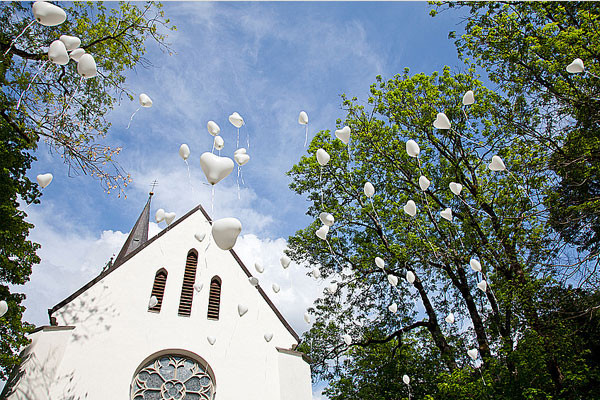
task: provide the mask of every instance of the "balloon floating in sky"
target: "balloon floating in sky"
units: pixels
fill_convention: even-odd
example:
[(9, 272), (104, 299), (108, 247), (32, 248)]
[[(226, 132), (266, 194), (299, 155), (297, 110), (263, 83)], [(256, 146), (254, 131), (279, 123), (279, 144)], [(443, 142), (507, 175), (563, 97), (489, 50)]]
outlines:
[(298, 121), (299, 124), (303, 125), (307, 125), (309, 121), (309, 119), (307, 114), (305, 111), (301, 111), (299, 114)]
[(474, 272), (481, 272), (482, 270), (482, 268), (480, 262), (476, 259), (472, 258), (470, 261), (470, 265)]
[(335, 220), (333, 216), (333, 215), (330, 214), (325, 212), (321, 212), (323, 213), (320, 213), (319, 218), (324, 225), (331, 226), (334, 224)]
[(325, 225), (323, 225), (315, 232), (316, 236), (323, 240), (325, 240), (327, 239), (327, 235), (329, 231), (329, 226)]
[(248, 311), (248, 307), (242, 304), (238, 304), (238, 308), (237, 306), (239, 316), (241, 317), (245, 315)]
[(176, 218), (176, 214), (174, 212), (164, 213), (164, 219), (167, 225), (171, 225), (171, 224), (174, 220)]
[(445, 317), (445, 321), (450, 324), (453, 324), (455, 322), (455, 318), (453, 313), (451, 312)]
[(406, 142), (406, 151), (409, 156), (414, 157), (418, 157), (419, 153), (420, 153), (420, 149), (418, 145), (414, 140), (411, 139)]
[(424, 176), (420, 176), (418, 183), (419, 183), (419, 187), (420, 187), (422, 191), (426, 191), (430, 185), (432, 183)]
[(364, 194), (369, 198), (373, 197), (374, 193), (375, 195), (375, 190), (374, 186), (370, 182), (366, 182), (364, 186)]
[(446, 209), (440, 212), (441, 217), (451, 222), (452, 222), (453, 218), (452, 211), (450, 208), (446, 208)]
[(458, 196), (459, 196), (461, 192), (463, 187), (462, 184), (454, 182), (451, 182), (449, 185), (451, 192)]
[(338, 289), (338, 284), (336, 283), (332, 283), (325, 289), (332, 295), (336, 293)]
[(153, 102), (150, 97), (146, 94), (145, 93), (141, 93), (139, 96), (139, 103), (141, 107), (148, 108), (152, 107), (153, 103)]
[(416, 214), (417, 210), (415, 202), (413, 200), (409, 200), (404, 206), (403, 208), (405, 213), (406, 213), (412, 217), (414, 217)]
[(61, 65), (66, 65), (69, 61), (70, 58), (64, 43), (59, 40), (55, 40), (50, 44), (48, 52), (48, 56), (49, 60), (56, 64)]
[(207, 129), (209, 133), (213, 136), (215, 136), (219, 135), (220, 131), (220, 129), (219, 125), (215, 122), (211, 120), (212, 121), (208, 121), (207, 125)]
[(385, 261), (381, 258), (379, 257), (375, 257), (375, 262), (376, 266), (380, 268), (380, 269), (384, 269), (385, 265)]
[(214, 345), (216, 341), (216, 338), (212, 336), (207, 336), (207, 341), (211, 344), (209, 345)]
[(274, 293), (278, 293), (280, 290), (280, 286), (278, 284), (274, 283), (272, 285), (272, 289)]
[(4, 316), (8, 310), (8, 305), (6, 301), (2, 300), (1, 302), (0, 300), (0, 317)]
[(389, 311), (394, 314), (397, 312), (398, 308), (397, 304), (395, 303), (393, 303), (389, 306), (388, 307)]
[(158, 300), (156, 296), (151, 296), (150, 300), (149, 301), (148, 307), (151, 308), (155, 307), (158, 303)]
[(229, 175), (233, 171), (234, 163), (230, 158), (225, 157), (221, 157), (209, 152), (204, 152), (200, 158), (200, 165), (207, 179), (207, 181), (213, 185), (217, 183)]
[(201, 283), (197, 283), (193, 285), (195, 292), (200, 292), (202, 290), (203, 286), (203, 284)]
[(81, 57), (86, 53), (84, 49), (78, 48), (69, 53), (69, 57), (74, 60), (74, 61), (79, 62)]
[(468, 355), (472, 360), (476, 360), (478, 358), (478, 354), (479, 354), (477, 349), (471, 349), (467, 351)]
[(408, 271), (406, 274), (406, 280), (411, 284), (413, 284), (414, 283), (416, 278), (415, 274), (411, 271)]
[(255, 277), (249, 277), (249, 279), (248, 279), (250, 284), (255, 287), (258, 286), (259, 282), (259, 280)]
[(312, 274), (315, 279), (319, 279), (321, 277), (321, 273), (319, 268), (317, 267), (313, 267), (312, 270)]
[(245, 148), (241, 148), (237, 150), (236, 150), (234, 154), (234, 159), (239, 166), (243, 166), (244, 165), (250, 160), (250, 155), (246, 154), (246, 150)]
[(345, 343), (345, 344), (349, 346), (352, 342), (352, 339), (350, 335), (346, 334), (345, 333), (342, 337)]
[(215, 149), (220, 150), (222, 150), (224, 147), (224, 140), (220, 135), (219, 137), (218, 135), (214, 137), (213, 145)]
[(584, 64), (582, 60), (579, 58), (575, 58), (566, 68), (567, 72), (574, 74), (581, 73), (583, 73), (585, 68), (584, 69)]
[(407, 385), (411, 384), (410, 383), (410, 378), (409, 376), (405, 374), (402, 378), (404, 384), (405, 383)]
[(283, 268), (286, 269), (288, 268), (291, 262), (291, 260), (287, 255), (283, 255), (280, 259), (280, 262)]
[(494, 155), (491, 162), (488, 166), (489, 169), (493, 171), (503, 171), (506, 169), (505, 165), (503, 161), (499, 156), (495, 155)]
[(486, 280), (481, 280), (477, 285), (477, 286), (481, 291), (486, 292), (488, 286)]
[(387, 277), (388, 281), (392, 286), (396, 287), (398, 283), (398, 277), (397, 277), (394, 275), (389, 274)]
[(266, 342), (270, 342), (271, 341), (273, 337), (273, 333), (265, 333), (264, 336), (264, 338)]
[(78, 74), (85, 78), (90, 78), (95, 77), (97, 73), (97, 69), (95, 60), (90, 54), (86, 53), (81, 56), (77, 65), (77, 70)]
[(201, 242), (203, 241), (206, 235), (204, 232), (199, 232), (194, 234), (195, 239)]
[(179, 154), (181, 158), (185, 161), (189, 157), (190, 153), (190, 150), (188, 145), (186, 144), (182, 144), (179, 149)]
[(306, 311), (304, 314), (304, 319), (307, 324), (310, 324), (311, 321), (310, 316)]
[(157, 223), (158, 223), (162, 222), (165, 218), (165, 213), (164, 209), (158, 209), (155, 214), (155, 218)]
[(52, 181), (53, 180), (53, 176), (51, 173), (47, 173), (45, 174), (41, 174), (37, 175), (36, 179), (39, 185), (43, 188), (47, 187)]
[(465, 106), (474, 104), (475, 100), (474, 98), (474, 94), (472, 90), (468, 90), (464, 95), (462, 99), (462, 102)]
[(257, 262), (256, 261), (255, 265), (254, 265), (257, 272), (262, 273), (264, 272), (264, 267), (260, 264)]
[(66, 14), (64, 10), (57, 6), (53, 4), (43, 1), (36, 1), (33, 5), (32, 10), (36, 21), (42, 25), (47, 26), (54, 26), (62, 24), (66, 19)]
[(342, 127), (344, 128), (335, 131), (335, 136), (345, 144), (348, 145), (350, 139), (351, 131), (350, 127), (346, 126)]
[(235, 112), (228, 117), (230, 123), (236, 127), (237, 128), (239, 128), (244, 125), (244, 121), (240, 114), (236, 112)]
[(435, 120), (434, 121), (433, 125), (436, 129), (445, 130), (449, 129), (451, 128), (451, 124), (448, 118), (445, 114), (446, 113), (438, 113)]
[(330, 155), (323, 149), (321, 148), (317, 150), (316, 155), (317, 160), (320, 165), (323, 166), (327, 165), (327, 164), (330, 160)]
[(233, 248), (242, 229), (242, 224), (237, 218), (223, 218), (213, 222), (212, 227), (212, 235), (218, 247), (225, 251), (230, 250)]
[(76, 49), (80, 46), (81, 42), (82, 41), (78, 38), (73, 36), (65, 35), (60, 35), (59, 40), (65, 44), (66, 50), (71, 51)]

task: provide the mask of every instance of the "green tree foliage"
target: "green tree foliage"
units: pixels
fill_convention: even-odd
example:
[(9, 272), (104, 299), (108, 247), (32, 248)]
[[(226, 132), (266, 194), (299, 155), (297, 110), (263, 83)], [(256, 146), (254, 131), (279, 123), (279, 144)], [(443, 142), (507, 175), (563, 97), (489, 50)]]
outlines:
[[(33, 18), (30, 3), (4, 2), (0, 4), (0, 78), (2, 86), (0, 93), (0, 235), (0, 300), (8, 301), (9, 311), (0, 320), (0, 378), (5, 378), (14, 365), (19, 362), (18, 351), (27, 341), (25, 334), (34, 327), (22, 320), (24, 294), (11, 292), (11, 285), (21, 285), (28, 281), (33, 265), (40, 262), (35, 250), (40, 246), (27, 240), (29, 231), (33, 226), (25, 221), (26, 213), (18, 205), (38, 203), (41, 194), (36, 185), (27, 178), (26, 173), (35, 159), (35, 151), (40, 140), (44, 140), (52, 151), (63, 159), (71, 173), (87, 174), (98, 178), (107, 192), (114, 190), (122, 191), (131, 180), (119, 166), (114, 157), (121, 150), (103, 143), (111, 127), (105, 116), (124, 96), (133, 97), (125, 86), (125, 73), (139, 65), (146, 66), (151, 64), (144, 58), (146, 42), (150, 39), (166, 49), (164, 40), (169, 29), (173, 29), (164, 15), (160, 3), (113, 3), (108, 7), (98, 2), (58, 4), (67, 12), (67, 21), (57, 27), (45, 27), (35, 22), (20, 38), (12, 42)], [(96, 59), (99, 76), (81, 81), (74, 60), (64, 66), (47, 62), (47, 47), (62, 34), (77, 36), (82, 40), (81, 46)]]
[[(348, 147), (325, 130), (314, 138), (305, 157), (290, 171), (292, 190), (307, 196), (312, 203), (307, 212), (316, 221), (289, 239), (290, 255), (297, 261), (321, 266), (322, 277), (338, 283), (338, 291), (318, 299), (311, 310), (317, 318), (302, 347), (313, 360), (314, 378), (330, 380), (329, 394), (335, 399), (408, 399), (408, 388), (400, 381), (403, 374), (411, 376), (414, 396), (452, 399), (493, 398), (589, 398), (600, 395), (597, 364), (599, 339), (595, 333), (585, 344), (568, 326), (578, 324), (580, 332), (595, 330), (599, 321), (593, 305), (598, 293), (564, 287), (557, 279), (557, 261), (568, 252), (549, 223), (550, 215), (544, 201), (553, 179), (544, 168), (554, 151), (523, 131), (540, 123), (540, 115), (523, 97), (505, 98), (484, 87), (472, 71), (453, 75), (447, 67), (441, 73), (410, 75), (408, 70), (387, 81), (377, 78), (366, 106), (344, 96), (345, 120), (337, 123), (352, 128), (352, 141)], [(336, 221), (325, 242), (316, 236), (321, 211), (332, 213)], [(453, 124), (450, 130), (436, 130), (432, 124), (438, 112), (444, 112)], [(501, 156), (508, 170), (494, 173), (487, 167), (493, 155)], [(332, 156), (328, 165), (320, 167), (313, 154), (322, 147)], [(407, 156), (406, 141), (413, 138), (421, 148), (418, 159)], [(472, 89), (477, 100), (472, 106), (462, 107), (462, 95)], [(363, 185), (369, 180), (377, 190), (372, 202), (363, 194)], [(402, 208), (411, 199), (417, 204), (417, 215), (411, 218)], [(483, 273), (475, 273), (468, 265), (473, 258), (481, 261)], [(465, 351), (476, 347), (481, 356), (474, 364)], [(432, 185), (424, 192), (419, 186), (420, 175), (428, 178)], [(448, 190), (452, 181), (464, 186), (459, 196)], [(452, 223), (440, 217), (440, 212), (449, 207), (453, 213)], [(374, 264), (375, 257), (381, 257), (387, 262), (383, 271)], [(475, 285), (485, 278), (490, 288), (484, 292)], [(451, 325), (443, 319), (452, 311), (458, 321)], [(388, 274), (400, 279), (396, 289), (388, 281)], [(404, 278), (409, 271), (417, 277), (412, 285)], [(348, 347), (340, 336), (350, 334), (353, 342)], [(399, 311), (393, 315), (387, 307), (395, 301)]]

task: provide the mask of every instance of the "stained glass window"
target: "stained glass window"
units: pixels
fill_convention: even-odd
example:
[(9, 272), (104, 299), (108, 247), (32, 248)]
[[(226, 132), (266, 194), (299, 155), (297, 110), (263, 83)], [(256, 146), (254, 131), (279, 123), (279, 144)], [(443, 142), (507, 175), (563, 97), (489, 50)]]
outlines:
[(197, 361), (187, 357), (178, 355), (165, 355), (152, 360), (143, 367), (134, 378), (131, 388), (131, 400), (214, 400), (214, 387), (212, 379), (208, 374), (205, 368)]

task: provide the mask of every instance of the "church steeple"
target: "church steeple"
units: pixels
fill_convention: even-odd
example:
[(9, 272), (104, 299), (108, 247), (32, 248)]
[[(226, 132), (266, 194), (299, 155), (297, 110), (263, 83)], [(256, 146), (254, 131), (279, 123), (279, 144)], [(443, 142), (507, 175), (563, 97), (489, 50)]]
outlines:
[(148, 239), (148, 235), (150, 216), (150, 205), (153, 192), (150, 192), (148, 200), (146, 204), (121, 250), (113, 263), (112, 268), (116, 267), (123, 262), (128, 254), (129, 254), (145, 243)]

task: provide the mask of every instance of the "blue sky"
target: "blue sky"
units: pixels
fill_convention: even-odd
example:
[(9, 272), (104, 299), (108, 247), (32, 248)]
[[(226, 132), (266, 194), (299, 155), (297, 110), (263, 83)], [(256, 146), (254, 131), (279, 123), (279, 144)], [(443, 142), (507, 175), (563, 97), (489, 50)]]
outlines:
[[(336, 119), (344, 117), (339, 96), (342, 92), (366, 102), (369, 88), (378, 74), (388, 79), (408, 66), (412, 73), (440, 71), (447, 64), (455, 70), (464, 70), (447, 32), (461, 29), (459, 12), (448, 12), (431, 19), (426, 2), (220, 2), (166, 2), (165, 13), (178, 28), (167, 39), (175, 53), (170, 56), (148, 42), (148, 57), (154, 67), (129, 73), (127, 85), (132, 92), (149, 94), (154, 103), (152, 108), (139, 110), (127, 131), (126, 126), (139, 103), (126, 101), (108, 115), (113, 126), (107, 141), (124, 149), (118, 161), (135, 179), (126, 199), (104, 193), (97, 182), (86, 176), (68, 178), (66, 167), (42, 145), (30, 174), (33, 180), (38, 173), (52, 172), (55, 180), (45, 190), (40, 204), (28, 207), (29, 220), (37, 226), (29, 237), (42, 245), (42, 263), (35, 268), (31, 282), (22, 289), (28, 295), (26, 319), (37, 324), (47, 324), (46, 310), (97, 275), (112, 253), (118, 252), (147, 198), (150, 182), (156, 178), (160, 182), (153, 200), (152, 215), (158, 207), (182, 215), (200, 203), (216, 218), (233, 216), (243, 223), (242, 237), (236, 248), (248, 266), (258, 261), (273, 267), (265, 276), (266, 281), (283, 282), (281, 295), (273, 299), (298, 332), (308, 328), (302, 321), (303, 310), (321, 293), (325, 283), (316, 284), (299, 265), (285, 273), (276, 267), (287, 237), (310, 222), (305, 213), (308, 203), (288, 189), (289, 180), (285, 173), (304, 153), (304, 127), (297, 122), (299, 112), (304, 109), (310, 117), (309, 134), (325, 129), (334, 130)], [(247, 121), (240, 133), (241, 144), (249, 134), (251, 161), (242, 168), (245, 182), (238, 197), (235, 171), (215, 187), (214, 212), (211, 213), (211, 194), (199, 166), (200, 153), (211, 150), (213, 137), (207, 133), (206, 124), (211, 119), (220, 125), (225, 144), (222, 155), (232, 157), (235, 149), (236, 130), (226, 119), (235, 110)], [(191, 186), (186, 167), (177, 154), (181, 143), (187, 143), (191, 150), (190, 158)], [(315, 388), (315, 398), (320, 398), (321, 384)], [(151, 234), (165, 227), (153, 224)]]

